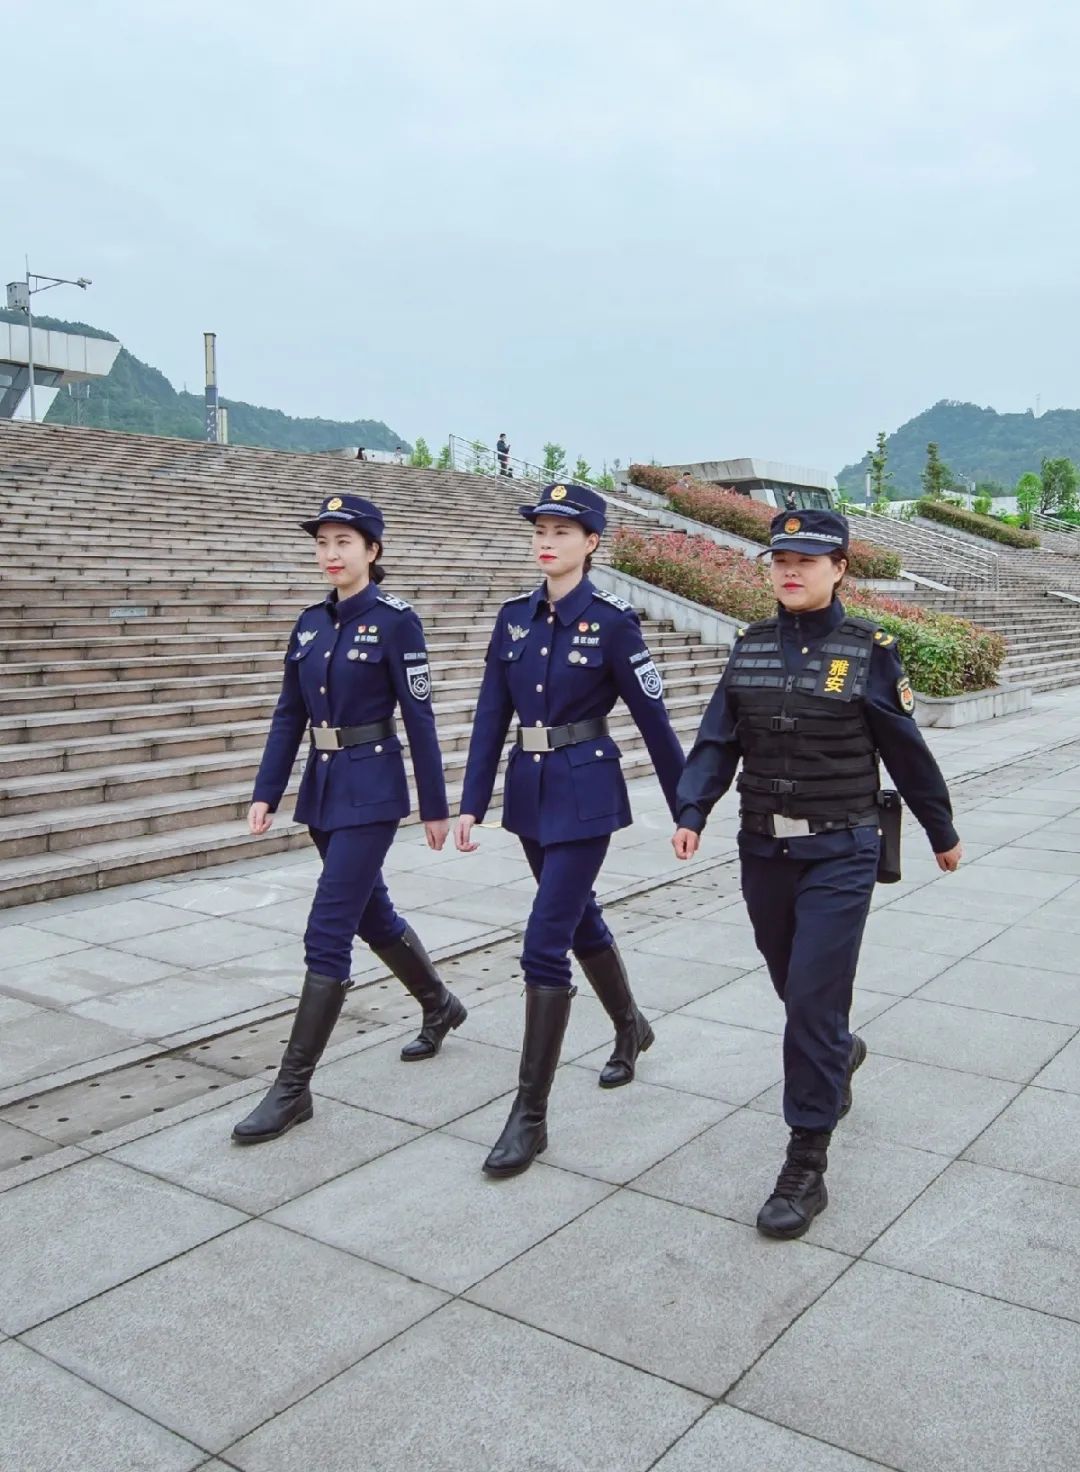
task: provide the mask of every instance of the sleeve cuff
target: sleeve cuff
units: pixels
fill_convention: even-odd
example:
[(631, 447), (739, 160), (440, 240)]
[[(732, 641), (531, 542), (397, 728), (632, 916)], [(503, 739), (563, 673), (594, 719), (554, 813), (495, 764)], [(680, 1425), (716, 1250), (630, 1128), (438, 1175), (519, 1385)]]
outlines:
[(706, 816), (695, 806), (683, 806), (678, 812), (676, 818), (677, 827), (688, 829), (698, 834), (702, 832), (706, 823)]

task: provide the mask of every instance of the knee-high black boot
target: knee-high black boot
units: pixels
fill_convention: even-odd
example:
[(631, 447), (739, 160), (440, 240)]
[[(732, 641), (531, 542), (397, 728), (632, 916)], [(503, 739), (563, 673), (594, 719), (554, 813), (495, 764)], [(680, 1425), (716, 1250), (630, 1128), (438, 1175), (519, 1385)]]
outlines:
[(484, 1163), (484, 1171), (493, 1176), (510, 1176), (524, 1171), (547, 1147), (546, 1111), (549, 1093), (558, 1062), (575, 988), (527, 986), (525, 1028), (519, 1072), (518, 1091), (502, 1133)]
[(234, 1127), (232, 1134), (235, 1143), (247, 1145), (276, 1138), (295, 1125), (312, 1118), (313, 1106), (309, 1085), (311, 1077), (337, 1022), (349, 984), (308, 971), (305, 980), (289, 1040), (276, 1078), (268, 1092), (254, 1110)]
[(577, 959), (605, 1010), (615, 1026), (615, 1048), (599, 1077), (600, 1088), (616, 1088), (633, 1081), (638, 1054), (647, 1050), (654, 1042), (654, 1033), (649, 1023), (637, 1007), (631, 992), (626, 970), (617, 946), (613, 945), (607, 949)]
[(401, 937), (386, 948), (374, 951), (378, 957), (403, 984), (423, 1009), (422, 1027), (418, 1037), (403, 1047), (400, 1056), (405, 1061), (416, 1061), (433, 1057), (437, 1054), (447, 1033), (461, 1025), (467, 1018), (467, 1009), (444, 985), (423, 945), (411, 927), (407, 925)]

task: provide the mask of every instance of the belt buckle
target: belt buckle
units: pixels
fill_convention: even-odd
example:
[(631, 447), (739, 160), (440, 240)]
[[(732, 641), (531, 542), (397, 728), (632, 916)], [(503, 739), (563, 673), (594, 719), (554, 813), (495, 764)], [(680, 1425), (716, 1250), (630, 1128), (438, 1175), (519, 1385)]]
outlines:
[(311, 732), (314, 744), (318, 751), (336, 751), (341, 750), (340, 735), (338, 728), (319, 727), (311, 727)]
[(809, 820), (789, 817), (781, 814), (772, 814), (773, 836), (779, 838), (790, 838), (798, 836), (810, 836), (811, 832)]
[(550, 748), (549, 728), (543, 727), (519, 727), (520, 746), (526, 752), (534, 753), (541, 752), (548, 752)]

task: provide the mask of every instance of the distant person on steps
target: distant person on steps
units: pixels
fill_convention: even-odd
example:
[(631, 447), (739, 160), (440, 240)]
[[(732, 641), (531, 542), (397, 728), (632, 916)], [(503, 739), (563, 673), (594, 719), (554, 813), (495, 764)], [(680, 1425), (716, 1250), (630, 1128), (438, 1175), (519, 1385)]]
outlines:
[(406, 601), (380, 591), (384, 521), (378, 506), (356, 495), (343, 494), (326, 497), (317, 516), (301, 524), (314, 540), (317, 561), (332, 587), (327, 598), (302, 612), (288, 642), (282, 688), (255, 784), (248, 822), (252, 835), (267, 833), (287, 785), (299, 746), (306, 734), (311, 745), (295, 808), (296, 819), (307, 824), (323, 862), (304, 938), (306, 975), (290, 1038), (276, 1079), (264, 1099), (232, 1131), (239, 1145), (272, 1140), (313, 1115), (310, 1080), (338, 1019), (350, 980), (353, 941), (358, 934), (419, 1003), (423, 1014), (420, 1035), (401, 1050), (403, 1061), (427, 1060), (437, 1054), (447, 1033), (465, 1020), (466, 1008), (444, 985), (415, 932), (395, 910), (380, 872), (401, 820), (411, 810), (404, 761), (392, 713), (400, 707), (409, 740), (428, 847), (441, 851), (450, 826), (441, 754), (431, 704), (431, 679), (422, 623)]

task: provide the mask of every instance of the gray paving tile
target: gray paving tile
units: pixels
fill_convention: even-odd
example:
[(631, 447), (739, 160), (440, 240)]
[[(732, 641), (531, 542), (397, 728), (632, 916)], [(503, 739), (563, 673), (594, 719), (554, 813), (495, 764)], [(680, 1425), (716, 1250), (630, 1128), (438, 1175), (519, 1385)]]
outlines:
[[(785, 1029), (785, 1013), (765, 969), (760, 968), (690, 1003), (681, 1009), (680, 1015), (703, 1018), (712, 1021), (769, 1032), (780, 1035)], [(896, 998), (887, 994), (860, 989), (855, 992), (851, 1016), (853, 1026), (858, 1026), (895, 1005)]]
[(0, 1442), (5, 1466), (16, 1472), (151, 1472), (189, 1472), (203, 1465), (205, 1452), (184, 1441), (22, 1345), (11, 1341), (0, 1345), (0, 1380), (5, 1388), (0, 1400)]
[(5, 970), (64, 955), (80, 950), (85, 945), (83, 941), (52, 934), (47, 931), (24, 925), (6, 926), (3, 933), (3, 951), (0, 960), (0, 979)]
[[(732, 1106), (696, 1095), (673, 1095), (672, 1090), (656, 1088), (637, 1079), (633, 1084), (616, 1090), (600, 1089), (593, 1073), (577, 1068), (562, 1068), (557, 1075), (550, 1107), (549, 1145), (543, 1162), (621, 1185), (724, 1116)], [(507, 1114), (507, 1102), (502, 1099), (445, 1127), (447, 1133), (491, 1146), (498, 1137)]]
[[(5, 1027), (9, 1023), (35, 1015), (40, 1010), (32, 1003), (19, 997), (6, 994), (8, 990), (8, 984), (3, 982), (0, 972), (0, 1027)], [(9, 982), (16, 973), (9, 973)]]
[(1035, 929), (1024, 926), (1014, 926), (982, 947), (972, 958), (976, 961), (991, 961), (1014, 965), (1030, 965), (1034, 960), (1040, 970), (1059, 971), (1075, 977), (1077, 970), (1077, 939), (1075, 935), (1056, 930)]
[(1062, 936), (1069, 935), (1080, 938), (1080, 886), (1074, 885), (1069, 891), (1046, 903), (1040, 908), (1027, 916), (1024, 923), (1026, 928), (1051, 931)]
[[(959, 958), (987, 945), (1003, 929), (1000, 924), (962, 919), (955, 915), (946, 917), (923, 915), (916, 917), (908, 916), (890, 908), (873, 913), (867, 922), (865, 936), (867, 943), (898, 948), (906, 952), (912, 949), (937, 955)], [(906, 969), (906, 954), (902, 966)]]
[[(529, 899), (510, 889), (487, 889), (470, 886), (458, 886), (454, 898), (417, 907), (425, 917), (429, 914), (454, 917), (511, 929), (521, 929), (526, 922), (529, 910)], [(395, 878), (394, 883), (395, 903), (401, 903), (396, 899), (398, 882)]]
[(246, 925), (234, 918), (200, 918), (184, 927), (116, 942), (117, 948), (135, 954), (170, 963), (177, 969), (215, 965), (253, 955), (267, 948), (267, 932), (256, 925)]
[(65, 1310), (243, 1221), (237, 1212), (110, 1161), (91, 1159), (31, 1182), (5, 1195), (0, 1227), (5, 1274), (0, 1285), (0, 1328), (14, 1334)]
[[(953, 958), (916, 949), (900, 952), (892, 946), (880, 945), (865, 940), (860, 951), (856, 987), (893, 996), (906, 996), (917, 990), (927, 981), (955, 964)], [(918, 937), (913, 934), (913, 946)]]
[(714, 962), (721, 967), (748, 970), (759, 967), (762, 958), (755, 945), (748, 922), (736, 923), (734, 910), (724, 910), (717, 913), (727, 918), (706, 921), (689, 926), (675, 924), (635, 942), (635, 949), (644, 953), (663, 957), (668, 963), (683, 959), (707, 963)]
[[(856, 1136), (889, 1140), (949, 1156), (959, 1154), (1019, 1092), (1017, 1085), (1006, 1081), (870, 1054), (856, 1077), (853, 1109), (841, 1125), (846, 1138)], [(779, 1086), (752, 1102), (752, 1108), (780, 1114), (782, 1105)]]
[(40, 1010), (6, 1025), (0, 1033), (0, 1090), (59, 1071), (67, 1067), (129, 1048), (132, 1040), (129, 1034), (95, 1021), (62, 1013)]
[[(361, 1446), (364, 1472), (392, 1472), (422, 1467), (441, 1472), (641, 1472), (700, 1414), (706, 1403), (698, 1396), (474, 1306), (458, 1302), (445, 1307), (228, 1451), (228, 1459), (247, 1472), (292, 1472), (301, 1465), (321, 1472), (356, 1472)], [(424, 1415), (402, 1415), (401, 1385), (423, 1386)]]
[(132, 955), (108, 947), (92, 945), (70, 955), (33, 963), (9, 972), (0, 972), (11, 994), (51, 1008), (65, 1008), (97, 996), (154, 981), (169, 974), (172, 968), (163, 963)]
[(182, 881), (173, 882), (159, 896), (160, 902), (196, 917), (201, 915), (218, 916), (231, 915), (243, 919), (244, 915), (297, 899), (298, 889), (313, 890), (313, 878), (307, 874), (290, 870), (290, 882), (272, 882), (265, 876), (254, 876), (244, 879), (238, 877), (211, 885), (202, 880), (189, 880), (187, 875)]
[(964, 1153), (967, 1159), (1080, 1187), (1080, 1096), (1031, 1087), (1024, 1090), (1009, 1107)]
[(58, 936), (76, 939), (95, 945), (108, 945), (120, 940), (156, 933), (192, 924), (194, 917), (168, 905), (151, 899), (134, 899), (126, 897), (105, 901), (95, 907), (40, 921), (39, 928)]
[(1080, 1377), (1080, 1326), (868, 1263), (858, 1263), (778, 1340), (731, 1395), (734, 1404), (904, 1472), (1032, 1472), (1073, 1472), (1080, 1438), (1080, 1406), (1074, 1390)]
[(469, 1299), (710, 1396), (721, 1397), (795, 1315), (813, 1301), (847, 1266), (847, 1257), (799, 1243), (777, 1250), (751, 1228), (632, 1192), (617, 1193), (471, 1290)]
[(101, 1023), (137, 1038), (162, 1038), (260, 1007), (286, 995), (267, 986), (235, 979), (224, 984), (220, 976), (206, 977), (196, 970), (169, 975), (157, 981), (90, 999), (71, 1008), (71, 1015)]
[(679, 1009), (717, 990), (734, 983), (748, 974), (740, 967), (713, 966), (706, 963), (680, 959), (667, 966), (658, 963), (655, 956), (636, 953), (631, 947), (622, 951), (631, 976), (634, 993), (640, 1006), (668, 1011)]
[[(777, 1118), (743, 1108), (668, 1157), (634, 1182), (634, 1189), (751, 1225), (771, 1190), (783, 1160), (789, 1131)], [(858, 1255), (891, 1223), (948, 1164), (943, 1157), (903, 1145), (867, 1138), (848, 1138), (843, 1125), (835, 1132), (830, 1149), (827, 1179), (829, 1206), (813, 1223), (804, 1241)]]
[(721, 1405), (708, 1412), (655, 1466), (654, 1472), (770, 1472), (786, 1467), (794, 1472), (863, 1472), (878, 1465), (727, 1405)]
[(1058, 972), (1036, 969), (1032, 962), (1041, 955), (1037, 948), (1030, 952), (1023, 965), (1007, 965), (978, 957), (963, 960), (919, 991), (920, 998), (1020, 1017), (1065, 1024), (1074, 1027), (1080, 1026), (1080, 992), (1073, 977)]
[[(470, 1008), (468, 1019), (456, 1035), (457, 1039), (508, 1049), (519, 1055), (522, 1043), (525, 1009), (523, 990), (519, 983), (515, 991), (476, 1004)], [(613, 1025), (583, 977), (578, 977), (579, 993), (573, 1002), (561, 1056), (565, 1061), (606, 1046), (610, 1054), (614, 1039)], [(516, 1070), (511, 1076), (510, 1088), (516, 1085)]]
[(492, 1098), (516, 1089), (518, 1061), (508, 1050), (465, 1040), (461, 1035), (468, 1023), (459, 1032), (451, 1035), (436, 1058), (410, 1065), (400, 1060), (401, 1041), (397, 1037), (357, 1055), (324, 1065), (317, 1073), (314, 1086), (317, 1093), (419, 1125), (435, 1127), (489, 1102)]
[(1075, 1036), (1047, 1065), (1032, 1081), (1037, 1087), (1060, 1090), (1072, 1093), (1080, 1094), (1080, 1036)]
[(1026, 1019), (945, 1004), (922, 997), (901, 999), (883, 1016), (860, 1029), (871, 1051), (920, 1062), (1027, 1083), (1069, 1039), (1074, 1029), (1061, 1024)]
[[(654, 1023), (655, 1043), (638, 1061), (637, 1077), (643, 1081), (736, 1104), (745, 1103), (783, 1075), (780, 1042), (773, 1034), (709, 1021), (680, 1013), (662, 1017)], [(607, 1052), (599, 1050), (578, 1060), (574, 1066), (598, 1068), (606, 1061)]]
[(870, 1250), (869, 1257), (893, 1267), (1048, 1313), (1080, 1320), (1080, 1189), (959, 1160), (951, 1165)]
[(1026, 852), (1033, 849), (1041, 851), (1055, 851), (1067, 854), (1080, 855), (1080, 833), (1056, 824), (1051, 824), (1034, 832), (1019, 836), (1014, 841), (1013, 846)]
[[(88, 1152), (75, 1146), (68, 1146), (59, 1148), (28, 1161), (12, 1165), (0, 1173), (0, 1194), (8, 1193), (45, 1176), (67, 1168), (75, 1163), (91, 1158)], [(4, 1335), (0, 1326), (0, 1338)]]
[(1076, 876), (1080, 876), (1080, 853), (1073, 850), (1060, 851), (1052, 847), (1042, 847), (1035, 838), (1030, 845), (1025, 841), (1024, 846), (1012, 845), (997, 849), (992, 856), (995, 865), (1012, 865), (1032, 871)]
[(273, 1212), (271, 1220), (457, 1294), (602, 1198), (611, 1189), (599, 1182), (537, 1164), (521, 1176), (497, 1182), (482, 1176), (481, 1169), (488, 1147), (440, 1134), (428, 1135), (339, 1178)]
[(444, 1298), (434, 1290), (259, 1220), (204, 1245), (31, 1332), (27, 1342), (137, 1410), (213, 1452), (220, 1450), (433, 1310)]
[[(981, 871), (972, 868), (919, 887), (909, 895), (897, 898), (889, 907), (889, 914), (905, 914), (913, 932), (919, 925), (919, 917), (925, 916), (950, 918), (960, 913), (967, 919), (1004, 923), (1011, 923), (1021, 920), (1044, 903), (1045, 895), (1027, 895), (970, 883), (961, 888), (949, 882), (965, 873), (979, 879)], [(998, 874), (1003, 871), (987, 870), (986, 873)]]
[(250, 1101), (206, 1113), (122, 1147), (109, 1157), (253, 1214), (261, 1214), (417, 1136), (416, 1128), (327, 1099), (319, 1101), (314, 1121), (258, 1148), (234, 1146), (229, 1140), (233, 1124), (247, 1112)]
[(4, 1121), (0, 1121), (0, 1172), (14, 1165), (34, 1159), (49, 1153), (58, 1147), (53, 1141)]

